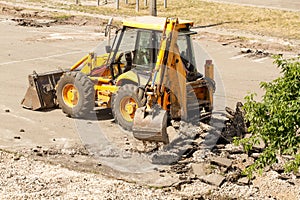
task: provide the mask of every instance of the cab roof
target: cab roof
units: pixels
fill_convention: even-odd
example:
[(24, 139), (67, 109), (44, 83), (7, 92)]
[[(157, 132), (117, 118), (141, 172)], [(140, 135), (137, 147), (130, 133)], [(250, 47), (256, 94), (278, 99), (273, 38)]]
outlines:
[[(136, 28), (146, 29), (153, 30), (163, 31), (166, 20), (166, 18), (160, 17), (147, 16), (144, 16), (140, 17), (136, 17), (128, 18), (123, 20), (123, 26), (131, 27)], [(184, 25), (184, 27), (190, 27), (194, 25), (193, 21), (187, 20), (183, 20), (179, 19), (179, 25)]]

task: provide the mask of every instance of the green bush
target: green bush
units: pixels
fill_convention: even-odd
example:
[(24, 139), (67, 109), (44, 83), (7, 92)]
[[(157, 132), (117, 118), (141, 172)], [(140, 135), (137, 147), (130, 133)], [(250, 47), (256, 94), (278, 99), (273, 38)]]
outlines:
[(292, 59), (284, 59), (280, 56), (276, 56), (274, 61), (281, 70), (282, 76), (268, 83), (263, 82), (259, 85), (266, 91), (260, 103), (254, 100), (255, 94), (251, 94), (245, 97), (245, 101), (244, 108), (246, 112), (246, 120), (250, 125), (248, 131), (253, 135), (249, 138), (245, 138), (234, 141), (238, 144), (242, 144), (247, 152), (252, 149), (253, 145), (258, 143), (262, 139), (266, 145), (266, 147), (255, 162), (244, 171), (244, 173), (251, 177), (253, 172), (258, 170), (261, 172), (264, 167), (277, 162), (277, 155), (290, 155), (293, 159), (285, 164), (285, 171), (298, 171), (300, 164), (300, 61), (299, 63), (300, 57)]

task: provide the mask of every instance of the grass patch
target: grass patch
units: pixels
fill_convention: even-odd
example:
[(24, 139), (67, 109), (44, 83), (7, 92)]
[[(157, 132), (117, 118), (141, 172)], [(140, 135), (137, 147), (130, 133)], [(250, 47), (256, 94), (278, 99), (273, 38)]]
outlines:
[[(228, 4), (215, 3), (198, 0), (173, 0), (169, 3), (168, 8), (163, 8), (163, 0), (158, 0), (157, 3), (158, 16), (165, 17), (178, 17), (184, 19), (190, 19), (194, 21), (196, 26), (213, 26), (227, 29), (244, 31), (250, 33), (277, 37), (289, 39), (300, 39), (300, 12), (295, 12), (253, 7)], [(103, 6), (96, 6), (96, 0), (95, 2), (95, 6), (87, 5), (87, 1), (81, 0), (78, 5), (75, 4), (75, 0), (68, 0), (63, 3), (59, 1), (50, 0), (45, 3), (41, 0), (25, 0), (25, 2), (32, 3), (40, 2), (41, 4), (66, 10), (70, 10), (90, 13), (114, 16), (130, 16), (149, 15), (149, 7), (144, 5), (144, 1), (140, 1), (140, 12), (135, 12), (135, 0), (128, 0), (129, 4), (125, 4), (124, 1), (120, 1), (120, 10), (115, 10), (115, 4), (110, 4)]]

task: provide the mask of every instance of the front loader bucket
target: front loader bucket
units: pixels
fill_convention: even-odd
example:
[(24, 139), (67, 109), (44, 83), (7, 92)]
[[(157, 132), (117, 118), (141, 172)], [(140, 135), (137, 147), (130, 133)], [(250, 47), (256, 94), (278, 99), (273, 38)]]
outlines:
[(34, 70), (33, 74), (32, 74), (28, 76), (29, 84), (29, 88), (28, 88), (24, 98), (21, 103), (23, 107), (34, 110), (43, 109), (53, 108), (53, 107), (57, 106), (55, 92), (55, 88), (57, 83), (64, 72), (63, 70), (55, 70), (57, 71), (53, 71), (45, 73), (37, 74)]
[(170, 142), (169, 141), (166, 128), (167, 128), (167, 112), (159, 107), (160, 106), (154, 106), (152, 112), (148, 114), (145, 110), (146, 107), (142, 107), (137, 109), (134, 116), (133, 127), (133, 129), (132, 127), (134, 137), (140, 140), (147, 141), (158, 142), (162, 142), (166, 144)]

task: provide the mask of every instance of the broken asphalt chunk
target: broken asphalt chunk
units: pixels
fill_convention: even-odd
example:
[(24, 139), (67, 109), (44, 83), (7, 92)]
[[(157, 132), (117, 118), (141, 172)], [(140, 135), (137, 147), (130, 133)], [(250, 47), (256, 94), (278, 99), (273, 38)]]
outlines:
[(209, 184), (214, 185), (218, 187), (220, 187), (224, 181), (225, 179), (225, 177), (219, 174), (214, 173), (212, 174), (208, 174), (210, 175), (203, 176), (200, 178), (201, 180), (202, 181)]
[(191, 167), (193, 174), (194, 174), (198, 177), (204, 176), (208, 174), (209, 172), (209, 165), (204, 163), (193, 163), (191, 166)]
[(243, 177), (239, 179), (237, 183), (239, 185), (248, 185), (250, 181), (249, 180), (247, 177)]
[(179, 155), (175, 153), (161, 152), (159, 153), (157, 153), (152, 156), (151, 160), (153, 164), (167, 165), (175, 163), (180, 159), (180, 156)]
[(218, 164), (216, 165), (227, 167), (227, 168), (231, 166), (232, 164), (232, 160), (226, 158), (220, 157), (211, 157), (210, 159), (212, 164)]

